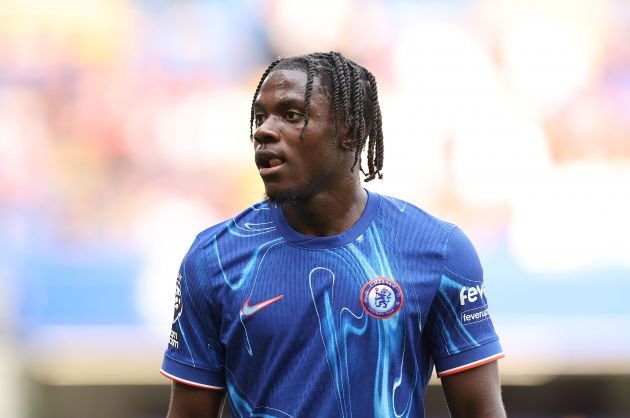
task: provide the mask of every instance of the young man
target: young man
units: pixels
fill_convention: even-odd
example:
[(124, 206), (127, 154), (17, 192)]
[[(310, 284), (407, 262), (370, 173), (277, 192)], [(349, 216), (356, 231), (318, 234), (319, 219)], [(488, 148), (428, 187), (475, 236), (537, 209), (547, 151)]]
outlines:
[(435, 364), (451, 412), (455, 417), (504, 417), (496, 360), (503, 355), (488, 313), (481, 267), (472, 244), (458, 228), (435, 218), (406, 202), (369, 192), (361, 186), (362, 153), (366, 148), (366, 182), (380, 176), (383, 160), (383, 134), (375, 79), (370, 72), (338, 53), (318, 53), (274, 61), (264, 73), (253, 97), (250, 126), (256, 161), (268, 198), (234, 217), (199, 234), (182, 263), (178, 277), (175, 316), (161, 373), (174, 380), (168, 418), (216, 417), (220, 402), (227, 391), (235, 415), (241, 417), (423, 417), (423, 394)]

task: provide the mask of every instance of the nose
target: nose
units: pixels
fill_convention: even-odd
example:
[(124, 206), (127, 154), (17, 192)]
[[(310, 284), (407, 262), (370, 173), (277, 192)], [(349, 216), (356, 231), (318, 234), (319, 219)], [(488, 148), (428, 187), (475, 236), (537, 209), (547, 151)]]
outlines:
[(254, 133), (254, 139), (256, 143), (260, 144), (264, 144), (272, 142), (277, 142), (280, 138), (276, 118), (273, 116), (269, 116), (257, 128)]

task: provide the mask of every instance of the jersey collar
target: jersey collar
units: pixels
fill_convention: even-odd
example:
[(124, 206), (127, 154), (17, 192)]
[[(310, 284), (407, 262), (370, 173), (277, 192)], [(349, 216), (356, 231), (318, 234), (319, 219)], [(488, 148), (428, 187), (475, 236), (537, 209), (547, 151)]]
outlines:
[(282, 207), (278, 205), (270, 205), (271, 212), (273, 220), (279, 232), (288, 242), (297, 247), (313, 249), (329, 249), (341, 247), (354, 241), (361, 236), (370, 225), (374, 219), (380, 206), (381, 196), (376, 193), (368, 191), (368, 199), (363, 213), (356, 223), (349, 229), (340, 234), (331, 236), (319, 237), (314, 237), (303, 234), (295, 230), (287, 223), (282, 211)]

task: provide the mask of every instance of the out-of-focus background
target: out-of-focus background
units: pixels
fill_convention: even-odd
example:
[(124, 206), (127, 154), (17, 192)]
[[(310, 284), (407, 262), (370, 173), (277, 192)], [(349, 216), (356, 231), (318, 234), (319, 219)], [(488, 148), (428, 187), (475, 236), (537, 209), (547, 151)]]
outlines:
[[(1, 0), (0, 9), (0, 416), (6, 418), (151, 418), (165, 416), (170, 383), (158, 374), (169, 331), (175, 279), (180, 261), (197, 232), (236, 213), (262, 198), (262, 187), (254, 167), (248, 127), (251, 96), (261, 73), (272, 58), (319, 50), (338, 50), (369, 68), (379, 81), (386, 144), (385, 179), (367, 185), (372, 190), (400, 197), (462, 227), (476, 245), (484, 266), (492, 315), (507, 355), (501, 363), (505, 402), (511, 417), (630, 417), (630, 43), (630, 3), (626, 0), (321, 0), (309, 3), (289, 0), (252, 1), (152, 0)], [(447, 416), (438, 385), (428, 390), (428, 416)]]

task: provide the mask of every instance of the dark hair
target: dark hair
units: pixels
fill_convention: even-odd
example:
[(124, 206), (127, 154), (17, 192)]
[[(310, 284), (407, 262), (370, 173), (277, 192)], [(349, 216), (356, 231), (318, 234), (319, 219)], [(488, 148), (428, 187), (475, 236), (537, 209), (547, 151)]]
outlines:
[[(307, 55), (277, 59), (270, 64), (262, 75), (253, 97), (250, 118), (250, 139), (253, 140), (254, 104), (264, 80), (275, 69), (298, 69), (306, 72), (307, 78), (305, 97), (305, 105), (304, 124), (299, 138), (304, 141), (304, 133), (309, 121), (309, 107), (312, 93), (313, 79), (316, 74), (320, 77), (320, 81), (329, 94), (336, 135), (339, 131), (340, 121), (344, 124), (351, 138), (355, 150), (354, 163), (351, 172), (358, 163), (361, 172), (366, 176), (365, 181), (370, 181), (377, 177), (382, 178), (383, 155), (384, 151), (381, 114), (378, 98), (376, 80), (368, 70), (337, 52), (313, 53)], [(367, 172), (362, 169), (361, 154), (367, 142)]]

